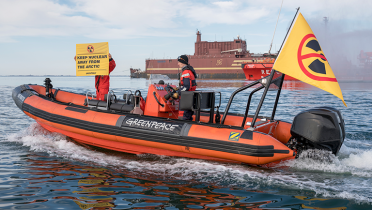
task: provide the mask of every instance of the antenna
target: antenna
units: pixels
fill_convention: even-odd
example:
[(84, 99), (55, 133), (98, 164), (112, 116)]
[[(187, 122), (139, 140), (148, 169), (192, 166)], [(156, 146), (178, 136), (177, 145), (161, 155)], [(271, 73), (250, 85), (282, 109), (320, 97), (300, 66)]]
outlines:
[(278, 22), (279, 18), (283, 3), (284, 0), (282, 0), (281, 6), (280, 9), (277, 20), (276, 25), (275, 27), (273, 36), (272, 41), (270, 45), (270, 47), (268, 53), (270, 56), (270, 52), (272, 47), (273, 41), (275, 34), (276, 29)]
[(329, 17), (323, 17), (323, 19), (325, 26), (325, 46), (324, 46), (326, 50), (328, 43), (328, 38), (327, 40), (328, 36), (327, 37), (328, 33), (328, 29), (327, 24), (328, 26)]
[(327, 25), (329, 18), (328, 17), (324, 17), (324, 22), (326, 26), (327, 26)]

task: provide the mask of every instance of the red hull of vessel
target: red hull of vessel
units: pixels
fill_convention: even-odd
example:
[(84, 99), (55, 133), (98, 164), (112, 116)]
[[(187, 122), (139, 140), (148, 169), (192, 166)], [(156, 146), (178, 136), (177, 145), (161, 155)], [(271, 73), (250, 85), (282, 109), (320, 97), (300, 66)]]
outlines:
[[(265, 77), (270, 75), (272, 69), (273, 63), (245, 63), (247, 64), (242, 64), (243, 71), (247, 80), (257, 80)], [(298, 80), (294, 78), (287, 75), (284, 78), (284, 80), (293, 80), (298, 81)]]

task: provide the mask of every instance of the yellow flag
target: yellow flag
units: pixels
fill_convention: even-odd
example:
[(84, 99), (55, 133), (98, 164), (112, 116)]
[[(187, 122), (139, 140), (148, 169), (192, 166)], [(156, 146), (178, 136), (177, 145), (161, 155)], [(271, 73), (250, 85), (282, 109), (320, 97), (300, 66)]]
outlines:
[(109, 55), (108, 57), (109, 51), (108, 42), (103, 42), (101, 43), (78, 44), (76, 44), (76, 76), (84, 76), (105, 75), (109, 75)]
[(284, 43), (283, 47), (276, 60), (273, 66), (274, 70), (278, 71), (326, 91), (336, 96), (342, 100), (345, 106), (347, 106), (345, 102), (340, 88), (336, 78), (315, 36), (313, 32), (301, 13), (299, 13)]

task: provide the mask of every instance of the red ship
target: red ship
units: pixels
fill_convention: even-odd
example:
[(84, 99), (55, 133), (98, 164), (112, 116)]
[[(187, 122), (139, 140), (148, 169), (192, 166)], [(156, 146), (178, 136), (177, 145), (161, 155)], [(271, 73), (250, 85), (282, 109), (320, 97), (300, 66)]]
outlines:
[[(190, 65), (193, 66), (197, 74), (199, 79), (245, 79), (254, 80), (268, 75), (266, 70), (272, 71), (270, 69), (265, 68), (264, 74), (256, 78), (256, 77), (263, 69), (259, 67), (250, 68), (248, 71), (253, 73), (251, 74), (243, 72), (242, 67), (242, 63), (262, 63), (273, 59), (271, 58), (277, 55), (257, 54), (250, 53), (247, 49), (246, 41), (239, 38), (239, 36), (232, 41), (219, 42), (217, 41), (211, 42), (201, 41), (201, 33), (197, 31), (197, 38), (195, 44), (195, 51), (194, 55), (188, 55)], [(181, 72), (177, 64), (177, 59), (146, 59), (146, 72), (148, 75), (153, 74), (161, 74), (166, 75), (171, 78), (177, 78), (177, 74)], [(252, 77), (248, 75), (254, 75)]]
[[(269, 75), (270, 75), (275, 59), (273, 58), (265, 58), (267, 59), (260, 60), (256, 60), (252, 62), (244, 62), (241, 64), (241, 68), (243, 69), (245, 76), (247, 80), (257, 80), (265, 77)], [(298, 80), (294, 78), (287, 75), (286, 74), (284, 80), (294, 80), (298, 81)]]

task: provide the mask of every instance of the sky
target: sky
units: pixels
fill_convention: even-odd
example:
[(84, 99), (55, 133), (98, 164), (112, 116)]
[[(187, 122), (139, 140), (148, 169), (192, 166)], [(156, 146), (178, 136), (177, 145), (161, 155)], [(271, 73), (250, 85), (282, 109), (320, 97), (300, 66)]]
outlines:
[[(183, 54), (194, 55), (194, 44), (196, 40), (196, 30), (202, 31), (201, 41), (231, 41), (238, 36), (247, 41), (247, 49), (253, 53), (264, 53), (269, 51), (270, 45), (273, 39), (271, 52), (278, 51), (298, 7), (314, 32), (332, 68), (348, 63), (357, 64), (357, 56), (361, 50), (372, 53), (372, 0), (314, 0), (310, 1), (286, 0), (274, 0), (260, 1), (242, 0), (220, 1), (208, 0), (204, 1), (194, 0), (130, 0), (0, 0), (0, 60), (1, 64), (0, 75), (76, 75), (76, 70), (73, 58), (76, 52), (76, 44), (104, 42), (108, 42), (110, 51), (117, 65), (111, 75), (129, 75), (129, 68), (136, 68), (145, 69), (145, 60), (150, 58), (154, 59), (175, 58)], [(324, 20), (324, 16), (328, 18), (327, 25)], [(276, 23), (281, 9), (277, 27)]]

